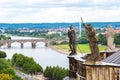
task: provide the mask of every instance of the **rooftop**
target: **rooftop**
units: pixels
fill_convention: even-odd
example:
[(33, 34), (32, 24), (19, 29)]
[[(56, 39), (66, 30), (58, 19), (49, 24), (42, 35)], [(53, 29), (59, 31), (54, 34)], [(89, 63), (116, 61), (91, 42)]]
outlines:
[(101, 61), (107, 63), (119, 64), (120, 66), (120, 50), (110, 56), (103, 60)]

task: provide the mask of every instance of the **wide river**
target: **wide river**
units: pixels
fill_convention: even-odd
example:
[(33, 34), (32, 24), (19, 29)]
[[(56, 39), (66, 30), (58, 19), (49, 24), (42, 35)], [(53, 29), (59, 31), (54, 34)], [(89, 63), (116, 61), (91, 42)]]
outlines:
[[(52, 49), (48, 47), (45, 47), (45, 43), (41, 42), (39, 42), (36, 44), (36, 48), (32, 49), (34, 48), (31, 48), (31, 43), (29, 42), (24, 43), (24, 48), (22, 48), (20, 47), (20, 43), (17, 42), (13, 43), (12, 42), (11, 48), (7, 48), (7, 46), (5, 45), (0, 48), (1, 50), (6, 52), (7, 54), (7, 60), (8, 58), (11, 59), (13, 55), (13, 54), (18, 53), (22, 54), (29, 57), (33, 57), (34, 60), (43, 67), (44, 70), (46, 67), (47, 66), (57, 66), (57, 65), (65, 68), (69, 68), (69, 62), (67, 56), (67, 55), (62, 54), (56, 51), (55, 51)], [(12, 39), (34, 39), (30, 37), (18, 37), (12, 36)]]

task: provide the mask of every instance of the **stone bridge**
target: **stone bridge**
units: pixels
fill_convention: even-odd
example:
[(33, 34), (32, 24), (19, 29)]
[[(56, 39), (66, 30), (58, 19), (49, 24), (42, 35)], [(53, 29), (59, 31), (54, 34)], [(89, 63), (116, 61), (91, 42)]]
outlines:
[(11, 44), (15, 42), (17, 42), (21, 44), (21, 48), (25, 47), (24, 46), (24, 43), (28, 42), (32, 42), (31, 43), (32, 48), (36, 48), (36, 43), (39, 42), (44, 42), (46, 47), (48, 47), (50, 41), (57, 41), (55, 42), (59, 43), (63, 41), (69, 41), (67, 40), (60, 39), (58, 40), (53, 40), (49, 39), (51, 40), (47, 39), (15, 39), (13, 40), (0, 40), (0, 45), (5, 44), (7, 44), (7, 47), (10, 48), (11, 48)]
[(32, 48), (35, 48), (36, 47), (36, 43), (39, 42), (44, 42), (46, 47), (48, 46), (49, 40), (41, 39), (17, 39), (13, 40), (0, 40), (0, 44), (7, 44), (7, 47), (10, 48), (11, 48), (11, 44), (15, 42), (17, 42), (21, 44), (21, 48), (23, 48), (24, 47), (24, 43), (28, 42), (32, 42), (31, 43)]

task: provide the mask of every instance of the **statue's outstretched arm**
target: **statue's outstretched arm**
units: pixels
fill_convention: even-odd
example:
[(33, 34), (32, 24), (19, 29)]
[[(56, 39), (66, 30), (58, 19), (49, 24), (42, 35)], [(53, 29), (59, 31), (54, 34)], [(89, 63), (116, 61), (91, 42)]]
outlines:
[(87, 30), (87, 27), (83, 21), (82, 16), (81, 18), (82, 24)]

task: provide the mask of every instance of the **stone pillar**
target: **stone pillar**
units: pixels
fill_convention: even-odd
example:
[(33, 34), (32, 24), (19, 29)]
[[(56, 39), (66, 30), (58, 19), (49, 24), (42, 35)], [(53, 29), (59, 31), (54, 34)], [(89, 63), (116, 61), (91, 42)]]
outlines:
[(35, 48), (36, 47), (36, 43), (34, 42), (32, 42), (32, 48)]
[(24, 46), (22, 42), (21, 44), (21, 48), (25, 47)]
[(11, 43), (9, 41), (7, 44), (8, 49), (9, 48), (11, 48)]
[(45, 41), (45, 45), (47, 48), (49, 43), (47, 41), (46, 43)]
[(77, 67), (77, 61), (74, 59), (75, 58), (71, 56), (67, 57), (69, 58), (69, 70), (70, 68), (69, 73), (70, 80), (76, 80), (77, 76), (76, 77)]

